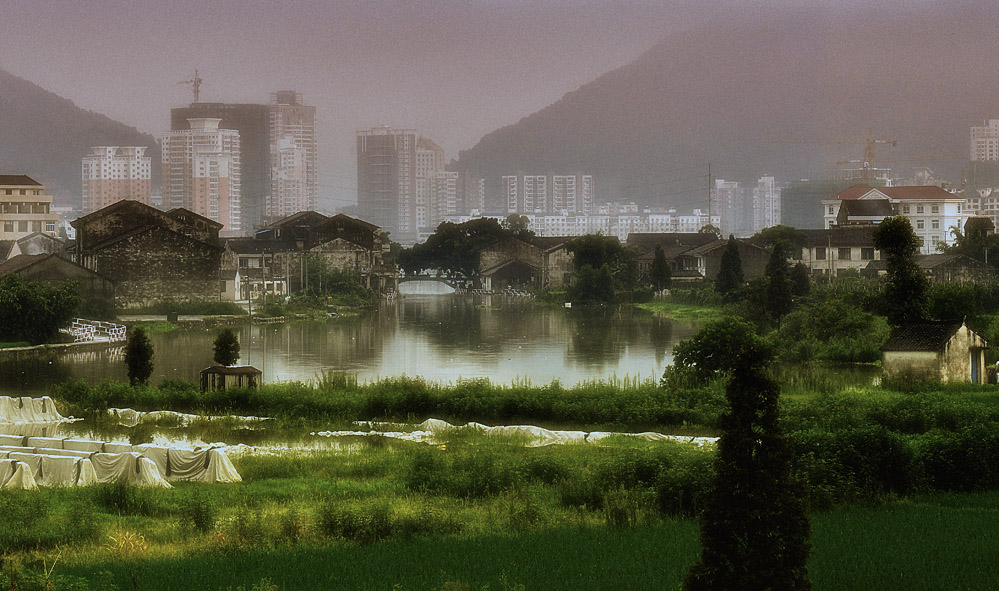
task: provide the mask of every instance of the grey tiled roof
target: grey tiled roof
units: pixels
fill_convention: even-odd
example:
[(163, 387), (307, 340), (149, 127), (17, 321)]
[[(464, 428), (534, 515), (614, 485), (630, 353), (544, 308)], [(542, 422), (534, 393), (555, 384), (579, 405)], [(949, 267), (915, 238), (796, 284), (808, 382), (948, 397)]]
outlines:
[(883, 351), (940, 351), (950, 339), (958, 330), (963, 325), (963, 321), (944, 321), (942, 322), (925, 322), (908, 324), (895, 328), (882, 348)]

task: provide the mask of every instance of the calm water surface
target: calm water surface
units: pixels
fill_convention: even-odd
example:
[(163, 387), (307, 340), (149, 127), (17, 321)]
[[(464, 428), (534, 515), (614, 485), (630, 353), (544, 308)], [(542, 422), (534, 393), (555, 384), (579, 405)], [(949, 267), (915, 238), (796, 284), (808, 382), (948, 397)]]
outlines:
[[(633, 308), (590, 311), (543, 307), (521, 298), (498, 296), (406, 296), (357, 317), (240, 327), (238, 334), (243, 349), (240, 363), (253, 365), (263, 370), (265, 382), (314, 379), (321, 371), (338, 371), (356, 374), (362, 382), (399, 375), (420, 376), (432, 381), (453, 382), (459, 379), (487, 377), (495, 383), (526, 382), (543, 385), (557, 379), (568, 386), (586, 380), (617, 378), (657, 379), (671, 359), (672, 346), (696, 333), (696, 324), (673, 321)], [(53, 385), (74, 376), (94, 383), (103, 379), (127, 380), (120, 347), (113, 350), (62, 355), (50, 361), (32, 361), (16, 364), (0, 362), (0, 394), (48, 393)], [(153, 384), (169, 377), (197, 381), (199, 371), (211, 363), (215, 331), (181, 331), (150, 335), (155, 349)]]

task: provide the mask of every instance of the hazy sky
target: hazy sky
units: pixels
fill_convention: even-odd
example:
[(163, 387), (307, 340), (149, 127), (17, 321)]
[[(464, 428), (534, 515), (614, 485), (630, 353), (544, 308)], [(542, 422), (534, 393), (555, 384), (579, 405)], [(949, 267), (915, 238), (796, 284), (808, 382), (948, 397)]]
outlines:
[(540, 109), (602, 73), (629, 62), (670, 32), (734, 18), (764, 19), (775, 11), (794, 11), (818, 20), (830, 11), (892, 11), (932, 5), (932, 1), (688, 0), (359, 0), (324, 2), (317, 0), (253, 1), (135, 0), (109, 1), (65, 0), (0, 0), (0, 67), (77, 103), (155, 135), (169, 128), (169, 109), (192, 101), (189, 88), (175, 84), (190, 77), (197, 66), (203, 79), (201, 101), (266, 102), (274, 89), (303, 91), (306, 103), (318, 106), (321, 192), (326, 207), (353, 201), (355, 183), (354, 130), (377, 125), (416, 128), (445, 147), (449, 159), (475, 144), (482, 135)]

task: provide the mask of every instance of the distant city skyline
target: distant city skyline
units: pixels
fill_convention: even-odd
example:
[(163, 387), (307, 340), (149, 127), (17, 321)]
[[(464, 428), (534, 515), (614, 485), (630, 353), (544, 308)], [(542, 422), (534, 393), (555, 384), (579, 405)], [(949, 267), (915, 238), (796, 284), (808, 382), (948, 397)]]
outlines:
[[(670, 33), (731, 17), (765, 19), (781, 10), (816, 15), (860, 9), (889, 10), (930, 6), (929, 2), (838, 3), (833, 9), (818, 1), (696, 3), (687, 1), (666, 3), (621, 0), (574, 3), (552, 0), (402, 1), (328, 3), (302, 0), (279, 5), (259, 2), (219, 2), (208, 4), (187, 0), (165, 3), (142, 0), (125, 4), (99, 2), (76, 5), (52, 0), (12, 1), (4, 8), (5, 32), (0, 38), (0, 67), (89, 108), (157, 136), (169, 127), (169, 109), (187, 105), (193, 98), (188, 87), (176, 84), (201, 71), (201, 101), (236, 103), (256, 102), (278, 87), (299, 89), (317, 106), (323, 132), (319, 187), (321, 208), (341, 207), (353, 201), (355, 190), (354, 131), (380, 125), (413, 126), (435, 139), (452, 158), (486, 134), (549, 105), (567, 92), (631, 60)], [(113, 69), (98, 56), (116, 52)]]

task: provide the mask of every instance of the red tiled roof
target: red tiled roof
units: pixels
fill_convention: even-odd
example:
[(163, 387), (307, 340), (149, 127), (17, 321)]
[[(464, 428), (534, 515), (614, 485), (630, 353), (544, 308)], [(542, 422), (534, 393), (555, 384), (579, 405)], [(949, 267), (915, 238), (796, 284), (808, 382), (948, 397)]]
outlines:
[(7, 260), (0, 264), (0, 277), (20, 270), (33, 264), (39, 260), (51, 256), (48, 254), (43, 254), (29, 255), (21, 254)]
[[(857, 199), (876, 188), (865, 184), (855, 184), (829, 198), (832, 200), (842, 200)], [(884, 188), (878, 188), (878, 190), (882, 190)]]
[(877, 189), (893, 199), (959, 199), (960, 197), (939, 187), (933, 186), (899, 186), (895, 187), (882, 187)]

